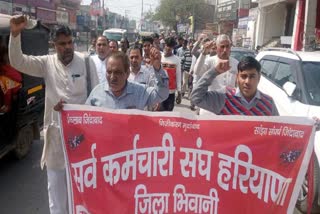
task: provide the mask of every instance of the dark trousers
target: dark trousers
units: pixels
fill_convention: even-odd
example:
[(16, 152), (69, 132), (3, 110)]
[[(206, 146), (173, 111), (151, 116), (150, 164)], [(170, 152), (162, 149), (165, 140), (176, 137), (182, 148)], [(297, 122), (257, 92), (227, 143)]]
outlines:
[(173, 111), (175, 99), (175, 93), (171, 93), (173, 94), (169, 94), (169, 96), (166, 100), (161, 103), (160, 111)]

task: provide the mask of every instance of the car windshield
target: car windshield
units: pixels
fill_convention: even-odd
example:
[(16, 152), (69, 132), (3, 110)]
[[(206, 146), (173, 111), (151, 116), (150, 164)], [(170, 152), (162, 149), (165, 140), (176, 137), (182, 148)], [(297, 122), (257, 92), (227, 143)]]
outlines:
[(113, 33), (107, 32), (106, 31), (105, 36), (110, 40), (120, 41), (122, 38), (122, 34), (120, 33)]
[(243, 57), (247, 56), (250, 56), (255, 57), (255, 54), (253, 52), (249, 51), (237, 51), (231, 50), (231, 55), (230, 53), (231, 57), (232, 57), (238, 60), (239, 62)]
[(307, 92), (307, 97), (308, 95), (310, 102), (311, 100), (311, 104), (315, 105), (320, 106), (320, 83), (319, 85), (320, 79), (320, 62), (304, 62), (302, 65), (303, 70), (304, 72), (304, 76)]

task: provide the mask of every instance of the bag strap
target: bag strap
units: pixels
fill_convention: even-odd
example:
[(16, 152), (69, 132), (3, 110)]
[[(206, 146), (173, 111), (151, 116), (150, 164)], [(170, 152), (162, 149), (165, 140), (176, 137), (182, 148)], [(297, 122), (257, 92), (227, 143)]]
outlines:
[(87, 96), (88, 98), (91, 91), (91, 80), (90, 69), (89, 60), (89, 56), (85, 56), (86, 71), (87, 87)]

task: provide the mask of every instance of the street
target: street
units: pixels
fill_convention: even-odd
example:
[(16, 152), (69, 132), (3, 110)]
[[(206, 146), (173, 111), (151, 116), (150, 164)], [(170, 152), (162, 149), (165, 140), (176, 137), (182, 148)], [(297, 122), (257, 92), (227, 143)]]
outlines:
[(40, 161), (43, 143), (42, 139), (41, 141), (34, 141), (31, 151), (25, 159), (21, 160), (14, 160), (10, 155), (0, 160), (0, 187), (1, 191), (0, 198), (0, 205), (1, 203), (0, 213), (5, 214), (44, 214), (49, 213), (48, 203), (47, 188), (46, 171), (40, 169)]

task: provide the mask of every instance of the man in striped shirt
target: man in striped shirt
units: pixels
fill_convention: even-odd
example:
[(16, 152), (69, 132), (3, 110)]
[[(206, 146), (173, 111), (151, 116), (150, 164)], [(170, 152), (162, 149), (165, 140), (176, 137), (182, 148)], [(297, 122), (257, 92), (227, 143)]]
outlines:
[[(184, 51), (181, 61), (182, 75), (183, 76), (182, 81), (183, 81), (182, 88), (182, 96), (184, 96), (187, 91), (189, 94), (189, 88), (188, 83), (190, 72), (189, 74), (192, 62), (192, 57), (193, 57), (190, 50), (190, 45), (187, 40), (185, 40), (185, 44), (187, 47)], [(192, 45), (192, 40), (191, 43)]]
[(216, 114), (225, 115), (235, 115), (278, 116), (279, 114), (274, 102), (270, 96), (264, 94), (257, 89), (261, 74), (260, 72), (261, 66), (257, 60), (248, 56), (241, 60), (237, 67), (238, 71), (236, 79), (238, 88), (226, 87), (224, 91), (208, 91), (208, 88), (214, 79), (219, 75), (226, 72), (230, 69), (229, 60), (218, 60), (214, 68), (209, 69), (198, 82), (192, 93), (192, 102), (198, 106)]

